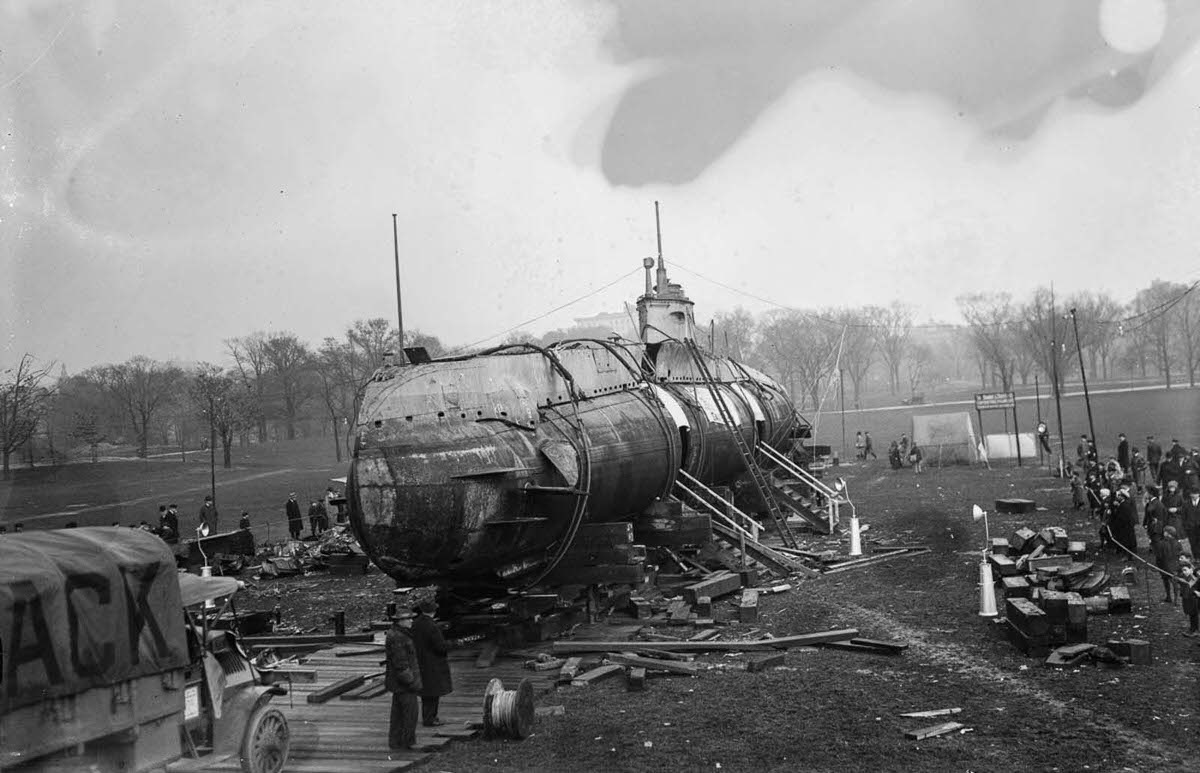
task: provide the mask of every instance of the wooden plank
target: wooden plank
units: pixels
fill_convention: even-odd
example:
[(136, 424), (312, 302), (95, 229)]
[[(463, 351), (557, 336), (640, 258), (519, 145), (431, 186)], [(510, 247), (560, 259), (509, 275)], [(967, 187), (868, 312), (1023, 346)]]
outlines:
[(909, 645), (907, 642), (903, 642), (876, 640), (857, 637), (850, 639), (850, 643), (855, 644), (874, 647), (882, 649), (889, 649), (898, 652), (902, 652), (908, 649)]
[(241, 637), (239, 641), (243, 646), (262, 647), (301, 646), (312, 646), (321, 647), (332, 644), (349, 643), (371, 643), (374, 638), (374, 633), (363, 633), (359, 634), (347, 634), (340, 636), (329, 634), (266, 635), (260, 636)]
[(914, 740), (920, 740), (945, 734), (961, 729), (964, 725), (957, 722), (947, 722), (940, 724), (905, 732), (905, 737)]
[[(696, 653), (715, 651), (730, 652), (787, 648), (814, 645), (821, 642), (851, 640), (859, 635), (858, 629), (834, 629), (828, 631), (747, 641), (712, 641), (640, 642), (634, 645), (637, 649), (650, 649), (663, 651)], [(605, 653), (619, 647), (620, 643), (608, 641), (556, 641), (551, 644), (551, 652), (556, 655), (575, 653)]]
[(720, 633), (720, 629), (710, 628), (706, 628), (689, 637), (688, 641), (695, 641), (702, 642), (711, 639)]
[(826, 567), (824, 574), (829, 574), (853, 570), (865, 565), (883, 562), (901, 557), (921, 555), (930, 553), (931, 549), (927, 547), (920, 548), (908, 548), (891, 553), (874, 555), (866, 558), (843, 562)]
[(1048, 633), (1050, 623), (1044, 611), (1027, 599), (1005, 599), (1005, 615), (1009, 623), (1028, 636), (1041, 636)]
[(737, 574), (728, 571), (716, 574), (701, 581), (688, 586), (682, 589), (683, 598), (690, 604), (695, 605), (699, 597), (706, 597), (713, 599), (733, 592), (742, 587), (741, 577)]
[(566, 660), (560, 670), (558, 681), (568, 682), (575, 678), (580, 669), (582, 661), (582, 657), (574, 656)]
[(697, 664), (667, 660), (663, 660), (641, 656), (630, 652), (616, 653), (609, 652), (605, 656), (608, 661), (625, 666), (640, 667), (648, 670), (663, 671), (670, 673), (686, 675), (695, 675), (699, 670)]
[(614, 675), (624, 670), (623, 666), (614, 663), (600, 666), (576, 677), (571, 682), (572, 687), (586, 686)]
[(319, 704), (350, 690), (357, 688), (367, 679), (367, 675), (361, 674), (347, 677), (308, 694), (306, 701), (311, 704)]
[(920, 711), (898, 714), (902, 717), (913, 718), (932, 718), (942, 716), (957, 714), (963, 710), (959, 707), (941, 709)]

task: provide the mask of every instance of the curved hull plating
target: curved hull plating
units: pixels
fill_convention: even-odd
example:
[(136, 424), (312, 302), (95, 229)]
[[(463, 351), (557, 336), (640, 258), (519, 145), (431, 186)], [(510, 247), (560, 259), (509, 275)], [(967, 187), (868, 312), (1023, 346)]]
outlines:
[[(745, 467), (708, 391), (687, 368), (680, 351), (603, 342), (567, 342), (546, 350), (512, 349), (463, 359), (381, 368), (367, 388), (359, 418), (348, 492), (352, 525), (365, 549), (382, 569), (401, 582), (514, 585), (536, 574), (577, 522), (627, 520), (670, 492), (680, 468), (709, 484), (731, 483)], [(796, 414), (780, 388), (768, 379), (714, 359), (709, 368), (745, 442), (762, 439), (783, 449)], [(641, 364), (656, 359), (661, 369), (645, 374)]]

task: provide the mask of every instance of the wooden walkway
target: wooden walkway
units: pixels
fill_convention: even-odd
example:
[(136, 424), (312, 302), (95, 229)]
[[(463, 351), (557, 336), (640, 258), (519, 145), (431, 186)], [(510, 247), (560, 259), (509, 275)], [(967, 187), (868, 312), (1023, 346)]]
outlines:
[[(382, 647), (372, 653), (337, 658), (336, 651), (364, 649), (370, 645), (338, 645), (302, 658), (301, 668), (316, 669), (315, 682), (293, 682), (288, 696), (275, 697), (271, 704), (287, 716), (291, 734), (291, 749), (285, 771), (292, 773), (381, 773), (411, 768), (435, 756), (437, 752), (400, 752), (389, 750), (387, 741), (391, 696), (388, 692), (366, 700), (342, 700), (339, 696), (320, 704), (308, 704), (307, 695), (347, 677), (381, 672)], [(490, 668), (475, 668), (478, 649), (455, 650), (449, 655), (455, 692), (441, 699), (439, 713), (444, 725), (433, 729), (417, 724), (417, 745), (438, 748), (454, 739), (471, 738), (479, 732), (468, 727), (468, 723), (477, 725), (482, 719), (484, 689), (491, 679), (500, 678), (506, 690), (514, 690), (523, 678), (531, 679), (538, 695), (553, 689), (556, 672), (540, 673), (523, 668), (523, 659), (499, 657)], [(200, 771), (241, 771), (237, 756), (221, 761), (183, 760), (169, 767), (170, 773), (192, 773)]]

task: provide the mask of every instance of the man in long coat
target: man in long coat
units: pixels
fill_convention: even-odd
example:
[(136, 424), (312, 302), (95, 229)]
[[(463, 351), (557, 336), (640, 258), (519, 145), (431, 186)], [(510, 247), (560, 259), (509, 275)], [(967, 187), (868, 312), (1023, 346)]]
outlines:
[(411, 618), (395, 617), (385, 639), (386, 666), (385, 687), (392, 692), (392, 702), (389, 726), (389, 748), (399, 750), (412, 750), (416, 744), (416, 725), (418, 714), (417, 696), (422, 688), (421, 675), (411, 630)]
[(1109, 523), (1110, 535), (1115, 542), (1131, 553), (1136, 553), (1136, 536), (1135, 525), (1137, 521), (1136, 505), (1126, 488), (1120, 488), (1117, 493), (1115, 506), (1112, 508)]
[(198, 515), (198, 527), (202, 528), (207, 526), (209, 534), (218, 534), (219, 514), (215, 506), (211, 495), (206, 495), (202, 506)]
[(1195, 490), (1189, 493), (1188, 498), (1183, 504), (1181, 518), (1184, 530), (1194, 557), (1200, 556), (1200, 490)]
[(300, 507), (296, 499), (296, 495), (293, 491), (290, 495), (285, 507), (291, 539), (298, 540), (302, 531), (303, 523)]
[(437, 610), (434, 601), (426, 600), (417, 605), (413, 610), (417, 615), (412, 624), (412, 634), (421, 676), (421, 711), (422, 721), (425, 726), (435, 726), (443, 724), (438, 717), (439, 698), (452, 692), (452, 679), (447, 657), (448, 648), (439, 627), (431, 615)]

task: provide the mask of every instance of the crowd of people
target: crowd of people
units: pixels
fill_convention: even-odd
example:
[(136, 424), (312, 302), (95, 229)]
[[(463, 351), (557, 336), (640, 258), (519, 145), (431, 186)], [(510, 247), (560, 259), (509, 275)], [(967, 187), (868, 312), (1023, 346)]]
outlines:
[[(909, 465), (917, 475), (924, 471), (923, 463), (924, 453), (915, 441), (910, 441), (907, 433), (903, 433), (898, 440), (894, 439), (890, 442), (888, 450), (888, 460), (892, 469), (901, 469)], [(857, 461), (866, 461), (867, 458), (878, 459), (873, 447), (873, 441), (869, 431), (860, 431), (856, 431), (855, 445)]]
[[(1117, 436), (1117, 453), (1101, 463), (1094, 440), (1086, 435), (1080, 437), (1075, 466), (1070, 471), (1074, 508), (1085, 509), (1100, 522), (1101, 548), (1138, 556), (1136, 527), (1140, 524), (1147, 534), (1154, 565), (1159, 570), (1165, 593), (1164, 603), (1181, 602), (1189, 621), (1188, 636), (1200, 635), (1200, 578), (1192, 562), (1200, 558), (1200, 448), (1187, 449), (1175, 438), (1166, 450), (1151, 435), (1147, 437), (1145, 455), (1130, 445), (1124, 433)], [(1138, 517), (1138, 498), (1143, 499), (1142, 516)]]

